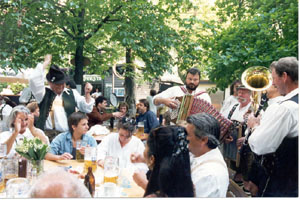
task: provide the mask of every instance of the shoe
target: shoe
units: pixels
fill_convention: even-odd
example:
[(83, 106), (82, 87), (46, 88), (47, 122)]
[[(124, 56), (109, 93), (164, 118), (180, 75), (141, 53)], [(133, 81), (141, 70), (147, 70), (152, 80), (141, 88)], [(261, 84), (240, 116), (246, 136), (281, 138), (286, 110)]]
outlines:
[(246, 195), (251, 196), (251, 192), (243, 187), (242, 188)]

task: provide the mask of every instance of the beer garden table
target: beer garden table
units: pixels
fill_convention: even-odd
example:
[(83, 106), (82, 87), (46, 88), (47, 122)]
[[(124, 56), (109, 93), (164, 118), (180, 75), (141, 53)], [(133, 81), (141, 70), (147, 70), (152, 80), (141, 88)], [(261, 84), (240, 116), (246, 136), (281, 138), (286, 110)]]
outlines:
[[(148, 136), (148, 134), (144, 133), (140, 133), (138, 132), (133, 135), (135, 136), (142, 140), (143, 141), (147, 140)], [(96, 140), (98, 144), (102, 141), (104, 137), (108, 135), (109, 134), (102, 134), (100, 135), (93, 135), (94, 139)], [(109, 133), (113, 133), (115, 132), (111, 132)]]
[[(120, 174), (118, 180), (118, 185), (120, 189), (120, 197), (143, 197), (144, 193), (144, 189), (143, 189), (136, 184), (133, 179), (132, 176), (134, 172), (132, 169), (124, 168), (120, 170)], [(79, 172), (82, 173), (84, 168), (84, 162), (79, 162), (75, 160), (50, 161), (46, 160), (44, 162), (44, 171), (46, 171), (50, 170), (55, 167), (65, 167), (70, 168)], [(104, 179), (103, 172), (103, 168), (97, 166), (97, 169), (95, 173), (93, 173), (95, 178), (96, 186), (96, 193), (95, 191), (96, 196), (94, 197), (97, 197), (97, 192), (101, 191), (100, 190), (100, 187), (103, 186), (103, 177)], [(84, 178), (80, 180), (84, 181)]]

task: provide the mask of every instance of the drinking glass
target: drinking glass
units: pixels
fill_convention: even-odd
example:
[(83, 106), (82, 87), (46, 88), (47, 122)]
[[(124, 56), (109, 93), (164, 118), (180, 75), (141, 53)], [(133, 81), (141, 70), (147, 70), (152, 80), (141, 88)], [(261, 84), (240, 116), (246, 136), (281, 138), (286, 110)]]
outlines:
[(88, 168), (91, 167), (92, 167), (92, 171), (95, 172), (96, 172), (97, 166), (97, 147), (87, 147), (85, 148), (84, 163), (84, 173), (87, 173), (88, 172)]
[(13, 178), (8, 181), (6, 185), (6, 197), (9, 198), (24, 198), (28, 197), (28, 194), (30, 187), (28, 180), (25, 178)]
[(109, 182), (113, 183), (117, 185), (118, 178), (119, 174), (119, 159), (116, 157), (110, 156), (106, 156), (104, 162), (104, 183), (108, 183)]
[(6, 156), (7, 152), (7, 145), (5, 144), (0, 144), (0, 159), (4, 158)]
[(84, 160), (84, 154), (83, 156), (80, 152), (81, 147), (85, 147), (87, 146), (87, 142), (83, 140), (80, 140), (76, 142), (76, 160), (80, 162), (83, 162)]
[(136, 133), (141, 135), (144, 134), (144, 122), (138, 122), (138, 126), (137, 124), (138, 128), (138, 132)]
[(4, 160), (3, 158), (3, 162), (4, 168), (3, 166), (5, 177), (4, 175), (5, 179), (4, 177), (5, 184), (5, 186), (9, 179), (17, 178), (18, 176), (18, 159), (16, 158), (5, 158)]

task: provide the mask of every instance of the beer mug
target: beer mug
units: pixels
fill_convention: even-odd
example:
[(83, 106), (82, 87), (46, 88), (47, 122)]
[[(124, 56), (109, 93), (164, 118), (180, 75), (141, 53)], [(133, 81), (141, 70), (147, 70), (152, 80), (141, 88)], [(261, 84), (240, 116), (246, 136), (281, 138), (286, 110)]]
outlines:
[(91, 167), (92, 167), (93, 174), (94, 172), (95, 174), (97, 167), (97, 147), (87, 147), (85, 148), (84, 163), (84, 173), (87, 173), (88, 172), (88, 168)]
[(104, 183), (106, 183), (110, 182), (116, 184), (117, 184), (117, 182), (119, 174), (119, 159), (116, 157), (110, 156), (106, 156), (104, 162)]
[(144, 134), (144, 122), (138, 122), (138, 126), (137, 124), (138, 128), (138, 130), (137, 134), (142, 134), (140, 135)]
[(19, 177), (18, 176), (18, 159), (16, 158), (5, 158), (4, 160), (3, 158), (3, 163), (1, 163), (5, 166), (3, 166), (5, 178), (4, 177), (5, 185), (7, 185), (8, 180), (15, 178)]
[(80, 151), (81, 147), (85, 147), (87, 146), (87, 142), (84, 140), (80, 140), (76, 142), (76, 160), (79, 162), (83, 162), (84, 160), (84, 155), (80, 153)]
[(6, 197), (9, 198), (24, 198), (28, 197), (29, 189), (30, 189), (29, 182), (26, 178), (13, 178), (8, 181), (6, 187)]

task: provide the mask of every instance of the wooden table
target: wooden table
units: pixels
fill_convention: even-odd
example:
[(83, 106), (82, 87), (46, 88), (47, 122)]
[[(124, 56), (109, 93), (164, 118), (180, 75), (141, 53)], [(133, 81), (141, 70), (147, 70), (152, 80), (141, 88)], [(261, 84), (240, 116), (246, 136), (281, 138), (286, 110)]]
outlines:
[[(134, 182), (132, 177), (133, 173), (132, 169), (128, 169), (127, 168), (119, 170), (121, 171), (118, 180), (118, 186), (121, 188), (121, 192), (120, 197), (143, 197), (144, 193), (144, 189), (140, 187)], [(44, 160), (44, 171), (47, 171), (52, 169), (56, 167), (65, 167), (70, 168), (71, 166), (71, 169), (76, 170), (80, 172), (83, 172), (84, 167), (84, 163), (83, 162), (79, 162), (75, 160), (71, 160), (53, 161)], [(103, 168), (97, 166), (97, 170), (94, 174), (96, 182), (96, 190), (103, 185)]]

